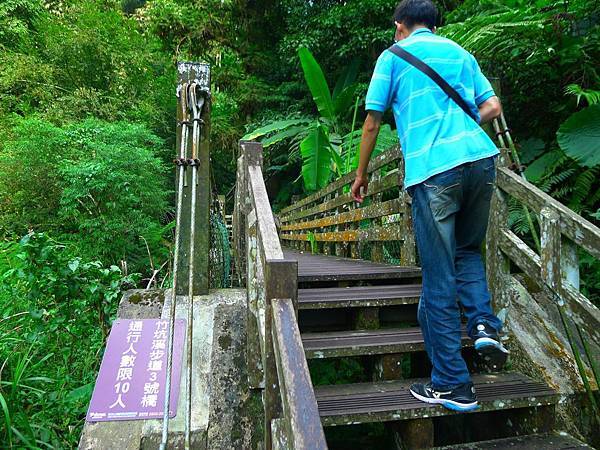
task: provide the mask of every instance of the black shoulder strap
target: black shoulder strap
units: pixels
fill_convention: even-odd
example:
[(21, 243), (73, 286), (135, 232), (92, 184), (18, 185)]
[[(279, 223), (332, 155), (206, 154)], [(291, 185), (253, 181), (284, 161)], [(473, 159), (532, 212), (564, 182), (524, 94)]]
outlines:
[(452, 87), (433, 69), (423, 61), (397, 45), (393, 45), (387, 49), (428, 76), (470, 117), (477, 122), (477, 118), (464, 100), (456, 90)]

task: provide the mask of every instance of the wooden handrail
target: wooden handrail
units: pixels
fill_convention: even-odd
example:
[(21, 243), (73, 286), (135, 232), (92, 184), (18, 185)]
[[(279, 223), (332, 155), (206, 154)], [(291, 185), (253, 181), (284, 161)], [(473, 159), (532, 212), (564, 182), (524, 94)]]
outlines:
[(298, 201), (280, 212), (280, 239), (289, 245), (300, 250), (320, 252), (345, 257), (359, 258), (366, 257), (376, 262), (390, 262), (411, 265), (416, 264), (416, 252), (412, 230), (410, 199), (407, 193), (402, 189), (404, 172), (402, 154), (398, 146), (391, 148), (372, 159), (368, 167), (370, 182), (366, 195), (367, 201), (361, 204), (354, 201), (348, 189), (355, 177), (354, 173), (349, 173), (332, 182), (319, 191)]
[[(293, 443), (293, 449), (314, 449), (319, 450), (327, 448), (297, 322), (297, 300), (298, 278), (297, 261), (285, 260), (264, 182), (262, 171), (262, 145), (254, 142), (240, 142), (241, 155), (238, 161), (238, 176), (236, 190), (236, 202), (233, 219), (234, 239), (234, 249), (237, 258), (244, 257), (245, 261), (236, 264), (239, 270), (243, 268), (248, 291), (248, 342), (247, 355), (250, 387), (264, 388), (265, 436), (265, 449), (273, 448), (273, 425), (278, 434), (284, 433), (286, 442)], [(283, 303), (275, 299), (286, 299)]]
[(274, 219), (265, 186), (261, 168), (258, 164), (254, 166), (248, 166), (248, 175), (249, 187), (251, 191), (252, 210), (256, 217), (257, 224), (261, 245), (261, 255), (263, 262), (267, 260), (284, 259)]
[(317, 407), (316, 399), (312, 385), (293, 305), (291, 299), (273, 299), (272, 303), (273, 315), (273, 323), (272, 334), (277, 362), (277, 367), (282, 399), (283, 413), (290, 431), (288, 446), (293, 449), (323, 449), (327, 447)]
[[(286, 219), (291, 212), (301, 208), (311, 203), (315, 203), (324, 197), (353, 182), (355, 178), (355, 174), (351, 172), (334, 181), (319, 191), (306, 197), (290, 206), (283, 209), (280, 213), (282, 220)], [(372, 173), (377, 170), (386, 165), (392, 163), (401, 159), (402, 155), (399, 147), (394, 147), (387, 151), (378, 155), (370, 161), (368, 168), (368, 174)]]
[(600, 258), (600, 229), (590, 222), (544, 192), (534, 185), (524, 180), (519, 176), (507, 168), (499, 167), (497, 173), (497, 184), (500, 189), (522, 202), (529, 208), (538, 213), (544, 208), (550, 208), (558, 213), (561, 232), (596, 258)]

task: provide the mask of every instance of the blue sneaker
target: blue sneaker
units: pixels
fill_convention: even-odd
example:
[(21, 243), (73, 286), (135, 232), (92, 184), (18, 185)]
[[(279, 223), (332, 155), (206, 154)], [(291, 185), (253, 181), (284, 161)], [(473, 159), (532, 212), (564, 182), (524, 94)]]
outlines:
[(411, 394), (417, 399), (430, 404), (439, 404), (451, 410), (463, 412), (471, 411), (477, 409), (478, 405), (474, 387), (472, 383), (468, 383), (455, 388), (451, 390), (443, 391), (437, 390), (432, 387), (431, 383), (413, 383), (410, 388)]
[(482, 365), (492, 371), (498, 371), (502, 369), (506, 363), (509, 352), (501, 343), (498, 334), (495, 329), (485, 323), (479, 323), (473, 329), (470, 336), (474, 341), (474, 346), (477, 353), (481, 359)]

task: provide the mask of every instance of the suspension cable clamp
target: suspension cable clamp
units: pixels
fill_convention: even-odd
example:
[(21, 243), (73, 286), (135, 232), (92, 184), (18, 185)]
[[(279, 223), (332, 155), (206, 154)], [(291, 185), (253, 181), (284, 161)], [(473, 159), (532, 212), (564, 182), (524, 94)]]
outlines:
[(177, 124), (179, 126), (185, 125), (188, 126), (192, 123), (191, 122), (186, 120), (182, 120), (184, 121), (178, 121)]
[(192, 167), (201, 165), (200, 164), (200, 160), (196, 158), (191, 158), (187, 159), (187, 164)]

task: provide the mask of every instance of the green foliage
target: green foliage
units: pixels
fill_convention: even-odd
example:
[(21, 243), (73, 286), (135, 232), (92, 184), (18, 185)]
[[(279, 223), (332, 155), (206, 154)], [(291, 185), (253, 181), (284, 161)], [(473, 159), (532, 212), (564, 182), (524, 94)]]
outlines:
[(600, 103), (600, 90), (589, 89), (585, 89), (580, 86), (576, 84), (569, 84), (565, 89), (565, 94), (570, 95), (576, 96), (577, 100), (577, 104), (578, 106), (583, 98), (589, 105), (594, 105)]
[[(320, 115), (317, 120), (305, 125), (310, 119), (303, 118), (280, 120), (275, 120), (246, 134), (243, 139), (253, 139), (262, 137), (263, 146), (267, 147), (285, 141), (292, 141), (289, 149), (291, 158), (299, 147), (302, 160), (302, 175), (305, 190), (309, 192), (323, 188), (330, 180), (332, 172), (342, 175), (351, 164), (354, 156), (350, 156), (348, 145), (353, 146), (353, 135), (345, 142), (338, 133), (345, 128), (343, 120), (355, 100), (359, 86), (355, 82), (358, 65), (355, 61), (342, 72), (332, 93), (330, 90), (321, 67), (312, 54), (307, 48), (301, 47), (298, 52), (305, 79)], [(342, 154), (346, 155), (344, 160)]]
[[(298, 125), (303, 125), (308, 123), (312, 120), (309, 118), (298, 118), (296, 119), (276, 120), (256, 129), (249, 133), (245, 134), (242, 138), (242, 140), (253, 140), (260, 137), (271, 135), (271, 140), (273, 140), (270, 145), (277, 142), (282, 139), (279, 135), (293, 128), (296, 131)], [(269, 146), (263, 142), (264, 148)], [(277, 133), (274, 135), (270, 133)], [(304, 127), (300, 128), (304, 130)], [(275, 138), (272, 136), (278, 136)]]
[(331, 176), (331, 168), (332, 150), (327, 131), (324, 125), (318, 124), (300, 144), (300, 148), (303, 159), (302, 174), (305, 188), (309, 191), (315, 191), (320, 189), (327, 185)]
[(143, 126), (125, 123), (110, 124), (91, 119), (62, 129), (38, 119), (23, 119), (15, 129), (14, 138), (6, 143), (0, 155), (0, 228), (5, 236), (20, 235), (29, 229), (54, 231), (78, 246), (83, 255), (113, 264), (126, 259), (136, 271), (142, 269), (147, 257), (146, 241), (152, 254), (165, 260), (168, 252), (163, 242), (165, 230), (162, 222), (168, 209), (165, 168), (158, 157), (163, 151), (163, 143)]
[[(28, 114), (35, 112), (56, 124), (62, 124), (92, 116), (110, 120), (126, 119), (144, 121), (156, 132), (164, 136), (171, 134), (170, 123), (174, 114), (174, 100), (172, 93), (175, 70), (168, 57), (157, 52), (157, 41), (154, 36), (139, 34), (137, 22), (113, 8), (101, 6), (100, 2), (88, 0), (63, 4), (55, 14), (48, 14), (40, 2), (31, 0), (8, 1), (28, 10), (26, 38), (31, 41), (30, 45), (15, 45), (12, 41), (7, 44), (7, 51), (0, 53), (0, 115), (9, 113)], [(3, 11), (0, 6), (0, 24)]]
[(335, 121), (335, 116), (334, 105), (328, 85), (322, 70), (320, 66), (307, 48), (301, 47), (298, 51), (299, 57), (306, 82), (312, 94), (315, 103), (321, 116), (331, 121)]
[(575, 113), (561, 125), (557, 133), (558, 143), (563, 151), (569, 156), (587, 167), (592, 167), (600, 165), (600, 104), (595, 104)]
[(72, 249), (42, 233), (29, 233), (17, 243), (1, 244), (0, 251), (3, 271), (0, 282), (0, 419), (6, 426), (0, 428), (0, 441), (12, 444), (13, 448), (71, 448), (76, 445), (83, 416), (86, 410), (99, 362), (99, 353), (115, 312), (122, 289), (138, 281), (138, 276), (124, 276), (117, 266), (103, 267), (98, 261), (89, 261), (73, 255)]
[(35, 24), (43, 18), (45, 12), (41, 2), (34, 0), (3, 0), (0, 4), (0, 48), (9, 46), (20, 49), (25, 49), (31, 45), (31, 33), (35, 28)]
[(454, 40), (471, 52), (477, 57), (486, 75), (500, 77), (505, 110), (516, 134), (525, 137), (538, 136), (546, 142), (554, 141), (556, 128), (574, 111), (575, 105), (556, 93), (564, 92), (567, 86), (576, 83), (584, 90), (593, 89), (598, 77), (596, 61), (600, 58), (600, 27), (590, 17), (593, 2), (578, 1), (568, 2), (556, 2), (545, 0), (533, 2), (506, 0), (486, 0), (485, 2), (467, 1), (446, 17), (447, 24), (439, 30), (441, 34)]
[(311, 378), (315, 385), (320, 385), (343, 384), (360, 382), (368, 380), (368, 375), (365, 370), (359, 359), (355, 358), (341, 358), (330, 360), (309, 360), (309, 369), (311, 374)]
[(109, 125), (94, 121), (87, 121), (74, 131), (80, 140), (85, 158), (62, 161), (59, 167), (62, 189), (58, 214), (65, 232), (72, 234), (72, 239), (84, 254), (111, 263), (121, 260), (129, 261), (137, 271), (147, 259), (143, 241), (147, 243), (150, 252), (164, 261), (168, 255), (162, 242), (166, 231), (161, 222), (168, 208), (167, 201), (169, 190), (165, 184), (165, 167), (156, 156), (162, 151), (162, 142), (141, 126), (119, 123)]

